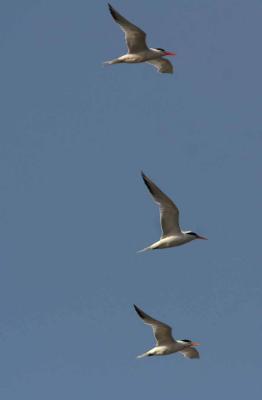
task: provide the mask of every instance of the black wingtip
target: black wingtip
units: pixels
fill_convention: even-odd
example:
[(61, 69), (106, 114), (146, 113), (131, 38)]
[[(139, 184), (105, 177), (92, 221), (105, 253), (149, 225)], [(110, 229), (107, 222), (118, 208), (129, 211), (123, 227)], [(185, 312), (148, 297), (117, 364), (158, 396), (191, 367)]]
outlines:
[(141, 176), (144, 182), (146, 183), (146, 181), (147, 177), (143, 171), (142, 169), (141, 171)]
[(108, 3), (108, 7), (111, 14), (114, 19), (117, 19), (117, 17), (114, 9), (110, 3)]
[(140, 317), (140, 318), (144, 319), (143, 312), (142, 314), (142, 310), (140, 310), (134, 303), (133, 305), (135, 309), (135, 310)]
[(147, 183), (148, 178), (144, 172), (142, 171), (144, 170), (141, 170), (141, 174), (142, 178), (146, 184), (146, 181)]
[(145, 175), (143, 171), (141, 171), (141, 175), (143, 180), (149, 191), (153, 196), (153, 192), (150, 185), (149, 178)]

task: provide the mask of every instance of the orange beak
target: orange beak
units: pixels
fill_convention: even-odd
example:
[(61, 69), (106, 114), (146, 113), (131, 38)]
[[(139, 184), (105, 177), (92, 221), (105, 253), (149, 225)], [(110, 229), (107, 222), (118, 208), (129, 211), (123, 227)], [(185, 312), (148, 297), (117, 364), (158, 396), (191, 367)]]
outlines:
[(199, 344), (201, 343), (196, 342), (192, 342), (191, 345), (192, 346), (196, 347), (201, 345)]
[(165, 55), (170, 56), (176, 56), (176, 53), (175, 52), (171, 52), (167, 51), (166, 50)]
[(207, 238), (199, 235), (198, 234), (197, 239), (208, 240)]

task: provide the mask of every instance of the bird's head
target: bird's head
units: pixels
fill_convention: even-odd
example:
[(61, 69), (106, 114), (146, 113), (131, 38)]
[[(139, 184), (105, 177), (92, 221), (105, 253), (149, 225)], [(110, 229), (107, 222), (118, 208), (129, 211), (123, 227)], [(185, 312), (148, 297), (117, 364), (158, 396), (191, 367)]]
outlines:
[(200, 343), (191, 341), (192, 340), (184, 339), (179, 341), (183, 343), (187, 346), (190, 347), (196, 347), (200, 345)]
[(184, 232), (188, 237), (189, 238), (192, 240), (198, 239), (207, 240), (207, 238), (199, 235), (197, 233), (190, 231), (186, 231), (188, 232)]
[(162, 56), (174, 56), (177, 54), (174, 52), (170, 52), (165, 50), (161, 48), (153, 48), (154, 51), (158, 53)]

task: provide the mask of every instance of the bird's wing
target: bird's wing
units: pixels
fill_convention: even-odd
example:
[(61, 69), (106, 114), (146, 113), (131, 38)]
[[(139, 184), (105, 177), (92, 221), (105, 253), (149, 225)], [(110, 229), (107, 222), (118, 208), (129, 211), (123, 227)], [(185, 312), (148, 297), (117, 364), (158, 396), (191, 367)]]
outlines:
[(183, 354), (183, 356), (187, 358), (196, 359), (200, 358), (200, 357), (199, 353), (197, 349), (193, 347), (189, 347), (179, 352), (182, 354)]
[(135, 53), (143, 51), (148, 49), (146, 42), (146, 33), (136, 26), (127, 20), (121, 15), (109, 4), (108, 4), (110, 12), (114, 20), (118, 23), (125, 34), (125, 38), (129, 53)]
[(157, 68), (158, 72), (163, 73), (173, 73), (174, 69), (172, 64), (168, 59), (160, 57), (160, 58), (147, 61), (147, 63), (151, 64)]
[(176, 342), (172, 336), (172, 328), (166, 324), (155, 319), (148, 315), (142, 310), (135, 305), (134, 306), (134, 307), (137, 313), (144, 322), (144, 323), (149, 325), (152, 327), (154, 335), (156, 339), (156, 342), (157, 346), (160, 346)]
[(161, 238), (163, 238), (175, 234), (182, 233), (179, 224), (179, 210), (170, 198), (163, 193), (142, 171), (142, 177), (147, 187), (153, 198), (160, 208), (160, 221), (162, 230), (162, 234)]

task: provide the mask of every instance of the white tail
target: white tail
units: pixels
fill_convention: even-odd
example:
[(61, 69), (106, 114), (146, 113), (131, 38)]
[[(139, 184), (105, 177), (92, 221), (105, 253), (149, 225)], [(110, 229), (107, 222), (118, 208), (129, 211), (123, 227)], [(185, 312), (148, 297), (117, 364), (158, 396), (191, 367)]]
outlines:
[(120, 63), (121, 63), (123, 62), (118, 59), (112, 59), (114, 60), (105, 61), (104, 64), (106, 65), (110, 65)]
[(146, 356), (147, 356), (147, 352), (146, 352), (142, 354), (137, 356), (136, 358), (142, 358)]
[(151, 246), (149, 246), (147, 247), (142, 249), (136, 252), (139, 253), (146, 252), (152, 250), (153, 250)]

